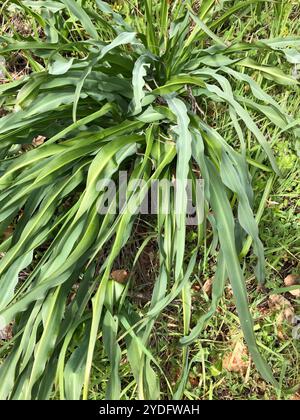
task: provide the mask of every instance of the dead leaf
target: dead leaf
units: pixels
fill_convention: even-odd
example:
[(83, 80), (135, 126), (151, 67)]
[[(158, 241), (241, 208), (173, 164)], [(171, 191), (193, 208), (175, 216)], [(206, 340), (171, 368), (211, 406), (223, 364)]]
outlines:
[(125, 270), (114, 270), (111, 274), (111, 278), (119, 283), (124, 284), (127, 280), (129, 276), (129, 273)]
[(189, 377), (189, 381), (190, 385), (194, 388), (198, 387), (199, 383), (199, 378), (193, 374), (190, 374)]
[(191, 288), (197, 292), (199, 292), (201, 288), (199, 284), (195, 282), (192, 286), (193, 287)]
[(45, 136), (39, 135), (33, 139), (32, 144), (33, 146), (37, 147), (43, 144), (46, 138)]
[(70, 295), (68, 297), (68, 303), (71, 303), (75, 298), (80, 287), (80, 284), (79, 283), (75, 283), (72, 287)]
[(293, 325), (295, 317), (295, 312), (293, 307), (289, 300), (284, 297), (280, 295), (271, 295), (269, 299), (269, 306), (271, 310), (279, 312), (276, 320), (277, 330), (277, 334), (278, 338), (282, 341), (286, 339), (285, 335), (283, 331), (283, 327), (284, 323), (288, 323), (289, 325)]
[(275, 201), (267, 200), (267, 206), (269, 207), (277, 205), (279, 205), (279, 203)]
[(204, 284), (202, 289), (204, 293), (205, 292), (208, 296), (210, 296), (212, 291), (213, 279), (209, 278), (211, 279), (206, 280)]
[(225, 288), (225, 294), (227, 299), (231, 299), (233, 296), (233, 290), (231, 285), (227, 285)]
[(296, 275), (290, 274), (284, 279), (284, 283), (286, 287), (294, 286), (299, 284), (299, 289), (289, 291), (290, 294), (297, 298), (300, 298), (300, 277)]
[(245, 375), (249, 366), (250, 362), (248, 355), (247, 349), (243, 342), (239, 341), (238, 341), (235, 346), (233, 352), (229, 353), (228, 354), (224, 356), (222, 364), (224, 369), (230, 372), (236, 372)]
[(8, 341), (12, 339), (13, 338), (12, 329), (13, 329), (12, 324), (10, 324), (8, 325), (2, 329), (0, 329), (0, 340)]
[(281, 310), (285, 308), (290, 307), (292, 308), (292, 306), (288, 299), (281, 295), (278, 295), (274, 294), (269, 297), (269, 302), (268, 302), (270, 309)]
[(5, 231), (4, 230), (3, 236), (3, 240), (7, 240), (13, 233), (14, 229), (12, 225), (10, 225), (10, 227), (9, 225)]

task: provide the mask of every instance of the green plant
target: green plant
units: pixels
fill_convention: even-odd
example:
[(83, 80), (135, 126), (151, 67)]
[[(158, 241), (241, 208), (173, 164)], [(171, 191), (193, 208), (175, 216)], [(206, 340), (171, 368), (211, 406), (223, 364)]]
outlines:
[[(119, 398), (121, 391), (119, 368), (123, 355), (128, 357), (139, 398), (159, 398), (160, 389), (157, 373), (162, 370), (149, 348), (152, 328), (161, 311), (181, 294), (183, 303), (183, 374), (175, 390), (170, 386), (171, 396), (181, 398), (187, 377), (189, 361), (188, 345), (197, 338), (216, 309), (227, 279), (231, 282), (243, 333), (256, 366), (265, 379), (277, 386), (271, 370), (261, 356), (256, 345), (241, 261), (247, 255), (252, 244), (258, 263), (256, 272), (259, 283), (264, 282), (264, 253), (252, 207), (253, 197), (249, 167), (269, 173), (278, 170), (270, 145), (256, 121), (258, 115), (263, 115), (281, 129), (295, 129), (296, 124), (247, 72), (250, 68), (276, 84), (297, 86), (298, 82), (275, 66), (257, 63), (251, 56), (269, 53), (273, 60), (284, 56), (283, 48), (300, 46), (300, 38), (261, 40), (256, 42), (227, 44), (212, 31), (223, 26), (232, 15), (259, 2), (252, 0), (216, 7), (214, 0), (205, 0), (198, 11), (195, 2), (146, 1), (129, 23), (102, 1), (94, 0), (98, 9), (93, 10), (87, 1), (82, 8), (76, 0), (47, 1), (48, 16), (38, 1), (12, 1), (24, 10), (44, 30), (44, 39), (1, 36), (2, 54), (23, 50), (31, 62), (34, 72), (23, 78), (0, 86), (4, 108), (11, 112), (0, 120), (1, 177), (0, 182), (0, 228), (3, 233), (10, 224), (15, 224), (14, 234), (0, 245), (3, 256), (0, 262), (0, 315), (2, 323), (15, 322), (12, 345), (2, 347), (1, 352), (8, 354), (0, 370), (0, 398), (49, 399), (55, 383), (60, 398), (79, 399), (83, 388), (83, 398), (88, 398), (90, 373), (95, 345), (101, 339), (110, 364), (110, 375), (106, 398)], [(111, 280), (114, 261), (130, 237), (135, 219), (131, 209), (138, 209), (153, 180), (174, 178), (182, 182), (177, 194), (166, 197), (162, 189), (158, 191), (157, 233), (160, 261), (151, 301), (144, 316), (137, 312), (127, 297), (128, 286)], [(213, 287), (212, 307), (191, 330), (190, 278), (210, 224), (213, 228), (214, 245), (219, 249), (217, 270)], [(127, 205), (122, 213), (99, 215), (99, 204), (106, 199), (105, 191), (97, 191), (97, 182), (103, 178), (117, 181), (119, 170), (127, 170), (131, 179), (144, 179), (144, 187), (127, 189)], [(187, 196), (184, 185), (189, 177), (196, 186), (198, 170), (205, 182), (204, 217), (198, 225), (196, 246), (187, 254), (185, 249)], [(216, 113), (229, 113), (233, 132), (232, 145), (222, 137), (223, 127), (213, 127)], [(40, 134), (47, 139), (42, 145), (24, 153), (24, 147)], [(30, 266), (30, 272), (23, 282), (18, 281), (19, 272)], [(254, 155), (248, 144), (252, 137), (259, 141)], [(200, 217), (203, 204), (194, 193), (194, 200)], [(137, 252), (136, 260), (148, 242), (148, 237)], [(101, 259), (100, 254), (104, 248), (107, 256)], [(265, 161), (267, 155), (272, 169)]]

